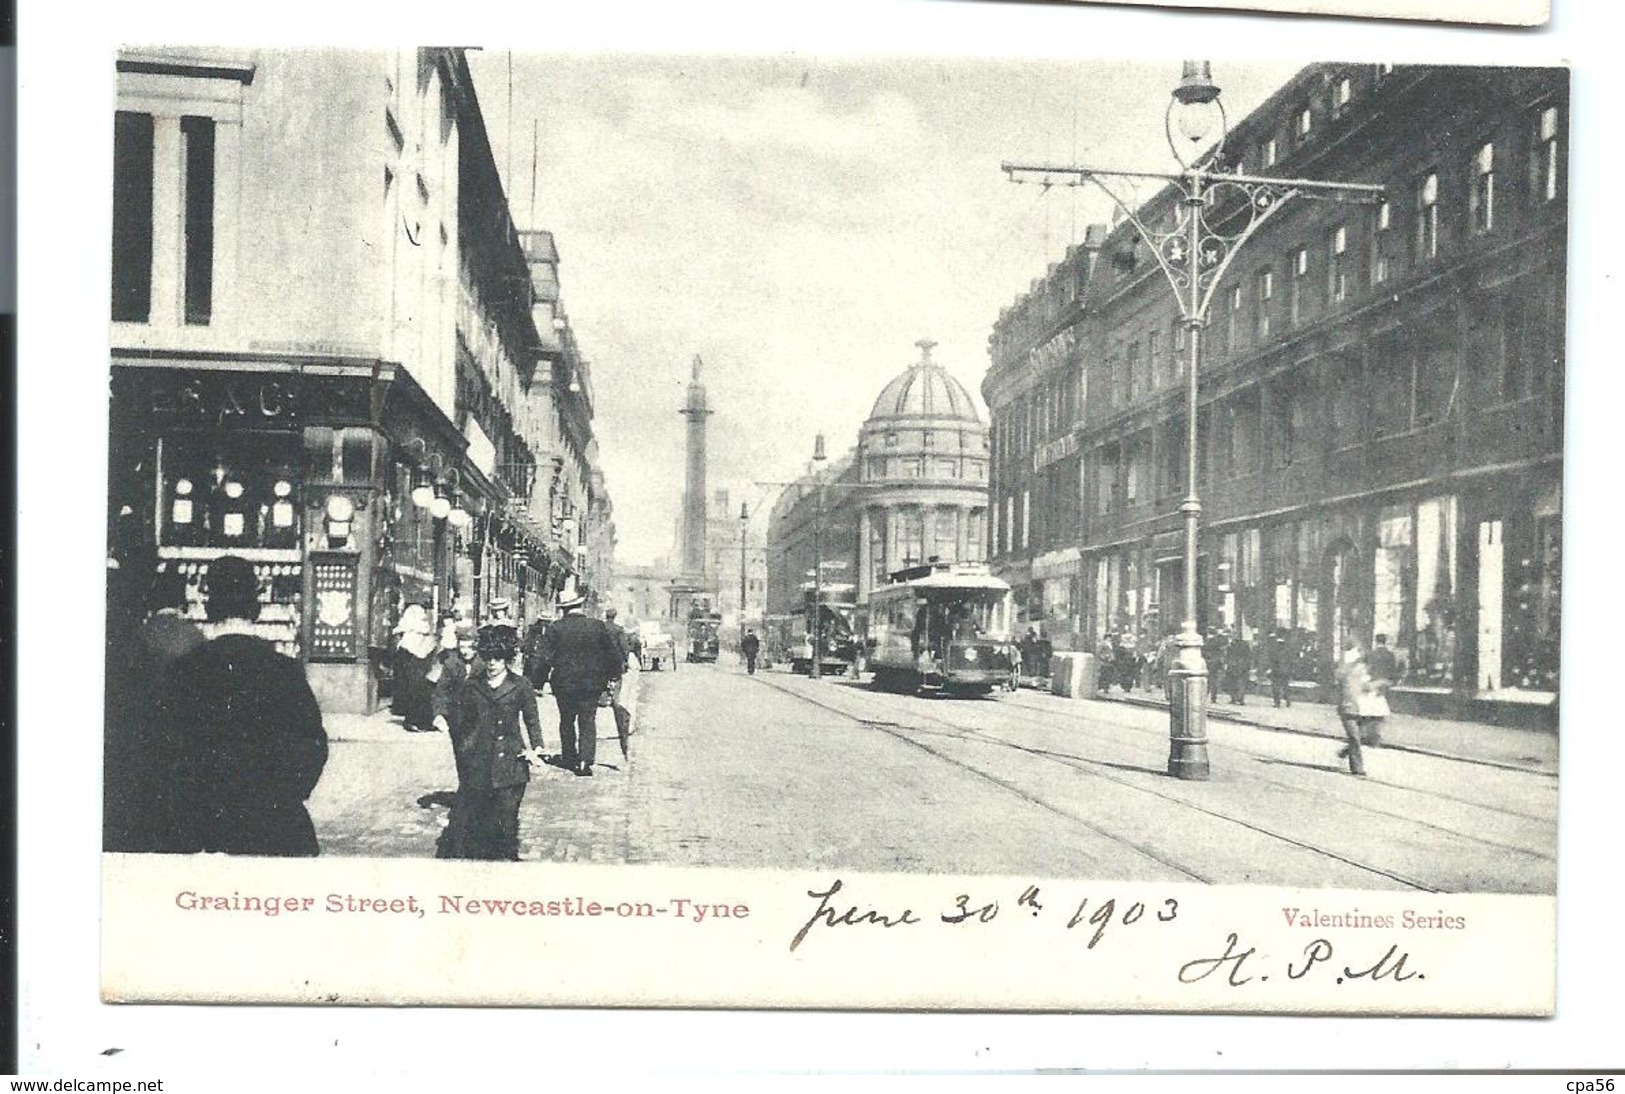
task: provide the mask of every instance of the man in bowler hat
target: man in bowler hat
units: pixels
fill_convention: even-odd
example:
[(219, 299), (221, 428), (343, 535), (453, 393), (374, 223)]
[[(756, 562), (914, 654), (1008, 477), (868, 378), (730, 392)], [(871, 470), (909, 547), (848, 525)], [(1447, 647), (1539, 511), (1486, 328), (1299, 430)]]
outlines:
[(536, 688), (550, 682), (560, 718), (561, 764), (578, 776), (592, 776), (596, 753), (596, 713), (599, 699), (612, 683), (620, 680), (625, 668), (624, 654), (605, 624), (582, 613), (586, 597), (581, 591), (561, 591), (557, 605), (561, 615), (546, 630), (537, 646), (538, 661), (530, 677)]

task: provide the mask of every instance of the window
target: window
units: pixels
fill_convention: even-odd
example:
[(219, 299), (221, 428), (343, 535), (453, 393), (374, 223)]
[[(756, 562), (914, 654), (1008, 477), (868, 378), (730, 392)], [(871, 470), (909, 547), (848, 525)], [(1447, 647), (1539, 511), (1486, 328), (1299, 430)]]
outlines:
[(1291, 260), (1292, 278), (1290, 288), (1289, 310), (1292, 325), (1298, 325), (1306, 320), (1308, 313), (1307, 287), (1309, 268), (1309, 252), (1307, 247), (1300, 247), (1294, 253)]
[(1148, 369), (1150, 376), (1150, 387), (1154, 389), (1163, 385), (1167, 380), (1166, 365), (1162, 358), (1161, 347), (1160, 330), (1150, 330), (1147, 334), (1147, 345)]
[(1299, 144), (1307, 141), (1312, 134), (1313, 124), (1313, 115), (1312, 110), (1308, 105), (1301, 109), (1296, 118), (1295, 129)]
[(1278, 161), (1278, 143), (1275, 137), (1271, 137), (1265, 141), (1262, 152), (1263, 166), (1267, 168), (1275, 166)]
[(934, 448), (934, 433), (931, 431), (924, 431), (922, 435), (923, 447), (930, 448)]
[(939, 458), (936, 462), (936, 476), (945, 479), (957, 479), (959, 475), (959, 466), (957, 460), (950, 458)]
[(1352, 100), (1353, 94), (1352, 82), (1351, 78), (1344, 76), (1336, 85), (1334, 96), (1333, 118), (1340, 118), (1345, 114)]
[(1372, 285), (1379, 285), (1389, 280), (1392, 242), (1392, 206), (1386, 199), (1382, 199), (1373, 209), (1371, 222), (1370, 281)]
[(936, 511), (934, 519), (932, 551), (935, 556), (942, 561), (953, 562), (958, 560), (958, 549), (959, 515), (958, 510), (950, 508), (941, 508)]
[(1273, 270), (1266, 269), (1258, 272), (1255, 279), (1256, 289), (1255, 340), (1261, 343), (1266, 342), (1270, 335), (1270, 314), (1273, 298)]
[(1122, 405), (1126, 388), (1123, 374), (1123, 359), (1115, 354), (1107, 363), (1108, 391), (1108, 404), (1112, 409)]
[(887, 447), (895, 447), (898, 442), (898, 434), (894, 431), (889, 431), (884, 434), (884, 442)]
[(211, 118), (187, 116), (180, 119), (184, 152), (183, 241), (184, 319), (188, 325), (207, 325), (211, 319), (213, 266), (215, 158), (215, 122)]
[(112, 237), (111, 318), (115, 321), (146, 323), (150, 320), (153, 248), (154, 130), (152, 115), (121, 111), (115, 113), (115, 132)]
[(1541, 109), (1536, 118), (1531, 146), (1529, 192), (1533, 201), (1538, 204), (1555, 201), (1560, 194), (1560, 156), (1559, 109), (1555, 106)]
[(924, 561), (923, 548), (923, 514), (918, 507), (902, 508), (898, 513), (898, 549), (901, 556), (900, 562), (902, 566), (916, 565)]
[(965, 562), (980, 562), (984, 560), (983, 537), (983, 531), (984, 511), (979, 509), (973, 509), (967, 513), (966, 554)]
[(1329, 243), (1328, 284), (1328, 297), (1331, 302), (1340, 302), (1346, 300), (1348, 295), (1348, 251), (1347, 227), (1339, 224), (1331, 233)]
[(1439, 240), (1438, 177), (1436, 172), (1429, 172), (1417, 187), (1416, 196), (1417, 213), (1415, 241), (1415, 254), (1418, 262), (1429, 261), (1437, 256)]
[(1469, 209), (1473, 231), (1486, 234), (1493, 229), (1494, 221), (1495, 180), (1494, 167), (1495, 154), (1493, 142), (1485, 142), (1475, 153), (1472, 163), (1469, 197)]
[(1134, 342), (1127, 347), (1125, 360), (1126, 392), (1127, 401), (1132, 402), (1142, 393), (1142, 384), (1140, 374), (1139, 357), (1140, 349), (1139, 342)]
[(1026, 550), (1030, 541), (1031, 495), (1030, 489), (1024, 489), (1022, 493), (1021, 506), (1021, 547)]
[(1231, 285), (1229, 292), (1229, 305), (1226, 311), (1226, 323), (1225, 327), (1226, 349), (1233, 352), (1239, 348), (1239, 331), (1243, 294), (1241, 285)]

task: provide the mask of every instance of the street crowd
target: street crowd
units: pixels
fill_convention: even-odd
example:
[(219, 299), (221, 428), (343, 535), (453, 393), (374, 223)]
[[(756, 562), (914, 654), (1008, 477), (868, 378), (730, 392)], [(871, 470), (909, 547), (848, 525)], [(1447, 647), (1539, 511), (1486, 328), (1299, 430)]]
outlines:
[[(320, 848), (307, 806), (328, 759), (328, 739), (318, 703), (300, 664), (251, 631), (259, 610), (259, 581), (250, 562), (227, 554), (211, 563), (204, 589), (208, 635), (173, 607), (164, 607), (109, 647), (104, 845), (108, 851), (185, 854), (203, 852), (271, 856), (316, 856)], [(620, 702), (624, 673), (639, 641), (615, 623), (613, 608), (601, 620), (585, 615), (586, 593), (568, 589), (557, 598), (558, 618), (534, 623), (522, 638), (507, 600), (493, 598), (484, 626), (448, 614), (436, 629), (425, 605), (407, 604), (395, 629), (392, 708), (407, 732), (443, 732), (449, 740), (458, 784), (435, 854), (442, 859), (518, 860), (518, 811), (532, 774), (550, 765), (584, 778), (595, 773), (598, 709), (612, 711), (623, 758), (630, 757), (631, 714)], [(559, 751), (546, 754), (537, 696), (550, 690), (558, 713)]]

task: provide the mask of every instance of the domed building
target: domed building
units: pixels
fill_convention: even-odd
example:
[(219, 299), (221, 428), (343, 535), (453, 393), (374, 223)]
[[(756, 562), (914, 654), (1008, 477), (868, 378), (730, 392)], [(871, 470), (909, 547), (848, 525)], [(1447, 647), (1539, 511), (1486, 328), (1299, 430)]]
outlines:
[(917, 342), (921, 356), (884, 386), (859, 431), (856, 446), (822, 470), (822, 496), (812, 475), (787, 490), (774, 508), (768, 528), (768, 614), (788, 613), (801, 603), (803, 584), (811, 578), (815, 554), (822, 555), (825, 585), (845, 586), (860, 607), (891, 571), (930, 560), (985, 561), (989, 433), (972, 396), (962, 384), (931, 358), (932, 341)]

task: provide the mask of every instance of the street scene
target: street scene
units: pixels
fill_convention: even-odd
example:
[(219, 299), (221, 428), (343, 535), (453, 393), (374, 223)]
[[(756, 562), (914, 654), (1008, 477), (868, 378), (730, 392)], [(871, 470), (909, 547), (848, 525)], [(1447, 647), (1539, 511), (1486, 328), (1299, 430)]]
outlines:
[(1241, 64), (548, 56), (453, 48), (361, 52), (128, 48), (115, 63), (104, 847), (106, 851), (1042, 876), (1456, 893), (1556, 892), (1569, 74), (1565, 71), (1373, 63)]
[[(742, 665), (727, 663), (638, 676), (631, 760), (609, 759), (594, 780), (579, 780), (551, 767), (527, 792), (519, 817), (522, 860), (735, 868), (999, 874), (1458, 892), (1551, 892), (1555, 886), (1556, 754), (1549, 735), (1398, 716), (1366, 782), (1351, 783), (1335, 753), (1341, 732), (1333, 709), (1318, 705), (1293, 719), (1251, 707), (1251, 721), (1212, 722), (1215, 780), (1197, 787), (1166, 778), (1167, 716), (1154, 702), (1070, 701), (1027, 688), (995, 700), (923, 700), (879, 692), (850, 678), (815, 682), (782, 670), (747, 676)], [(449, 743), (426, 736), (404, 741), (385, 718), (334, 723), (333, 754), (311, 806), (326, 854), (431, 857), (456, 779)], [(840, 772), (840, 794), (830, 793), (828, 772)]]

